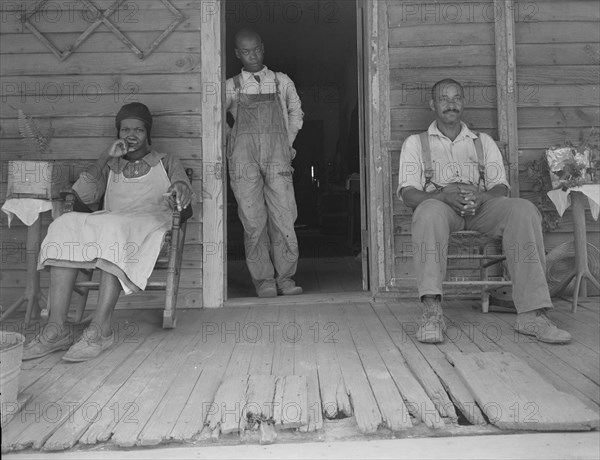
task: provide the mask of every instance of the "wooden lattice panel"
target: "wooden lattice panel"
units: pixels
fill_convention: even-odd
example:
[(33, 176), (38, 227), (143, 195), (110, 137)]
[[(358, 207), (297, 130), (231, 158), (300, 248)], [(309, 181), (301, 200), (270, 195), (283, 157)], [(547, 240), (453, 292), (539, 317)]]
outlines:
[(32, 17), (41, 12), (44, 6), (50, 0), (41, 0), (32, 11), (21, 13), (20, 19), (24, 26), (57, 57), (61, 61), (67, 59), (102, 23), (115, 35), (140, 59), (144, 59), (151, 54), (178, 25), (185, 20), (185, 16), (168, 0), (160, 0), (163, 5), (173, 14), (174, 18), (164, 31), (152, 41), (152, 42), (146, 49), (142, 50), (112, 22), (110, 18), (126, 0), (115, 0), (113, 4), (102, 12), (91, 0), (78, 0), (82, 4), (95, 20), (81, 33), (73, 43), (68, 45), (62, 50), (55, 45), (33, 24)]

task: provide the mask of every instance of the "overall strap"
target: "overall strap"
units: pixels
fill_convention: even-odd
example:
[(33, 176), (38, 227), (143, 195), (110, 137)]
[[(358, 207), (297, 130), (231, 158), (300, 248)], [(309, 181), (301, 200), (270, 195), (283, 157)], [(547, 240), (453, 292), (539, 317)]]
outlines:
[(277, 76), (277, 72), (273, 72), (274, 74), (274, 79), (276, 87), (276, 93), (278, 97), (280, 94), (280, 82)]
[(430, 184), (434, 173), (431, 160), (430, 144), (429, 139), (429, 135), (428, 131), (419, 134), (420, 139), (421, 143), (421, 153), (425, 168), (424, 171), (425, 183), (424, 190), (426, 190), (428, 185)]
[(478, 132), (472, 131), (477, 137), (474, 140), (474, 144), (476, 152), (478, 164), (479, 180), (479, 184), (483, 183), (484, 190), (487, 190), (485, 178), (485, 163), (484, 156), (483, 147), (481, 139), (481, 135)]
[(236, 102), (239, 103), (240, 94), (241, 90), (241, 73), (233, 77), (234, 86), (236, 95)]

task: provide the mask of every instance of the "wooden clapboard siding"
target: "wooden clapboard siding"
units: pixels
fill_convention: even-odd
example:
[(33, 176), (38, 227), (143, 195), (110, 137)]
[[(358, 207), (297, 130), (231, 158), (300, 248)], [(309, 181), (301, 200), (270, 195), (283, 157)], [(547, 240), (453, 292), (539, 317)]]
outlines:
[[(389, 148), (390, 170), (390, 190), (385, 192), (393, 196), (398, 183), (398, 168), (401, 143), (410, 135), (424, 131), (435, 118), (428, 106), (432, 84), (443, 78), (453, 78), (465, 84), (467, 103), (469, 107), (464, 120), (471, 128), (486, 132), (497, 139), (497, 107), (494, 38), (493, 2), (413, 2), (388, 1), (389, 47), (390, 130), (391, 136)], [(412, 265), (410, 229), (411, 212), (394, 196), (392, 203), (392, 265), (394, 287), (387, 283), (386, 290), (412, 291), (416, 289)], [(490, 8), (491, 20), (486, 17), (486, 8)]]
[[(467, 109), (464, 120), (471, 128), (485, 132), (498, 140), (502, 135), (498, 118), (497, 69), (498, 55), (496, 22), (505, 20), (503, 2), (485, 1), (452, 2), (448, 0), (415, 2), (389, 0), (387, 14), (389, 58), (390, 138), (388, 145), (391, 174), (390, 189), (383, 192), (393, 196), (398, 182), (398, 166), (401, 145), (407, 136), (424, 130), (435, 117), (428, 106), (431, 86), (442, 78), (453, 78), (465, 84)], [(600, 127), (600, 65), (600, 30), (597, 25), (600, 15), (597, 2), (544, 0), (539, 2), (513, 2), (516, 78), (513, 94), (517, 109), (518, 169), (518, 184), (521, 197), (538, 203), (539, 199), (527, 174), (527, 165), (540, 158), (547, 147), (569, 141), (581, 141), (589, 135), (591, 127)], [(392, 203), (394, 287), (386, 286), (391, 290), (415, 290), (411, 254), (411, 211), (395, 198)], [(545, 242), (547, 251), (572, 238), (573, 218), (569, 209), (562, 218), (557, 228), (545, 234)], [(600, 226), (587, 214), (588, 238), (591, 243), (597, 242)]]
[[(188, 223), (187, 236), (178, 306), (202, 307), (202, 118), (201, 114), (202, 92), (200, 65), (201, 29), (205, 3), (177, 0), (171, 1), (186, 18), (147, 58), (141, 60), (104, 25), (100, 25), (66, 60), (60, 62), (18, 19), (16, 9), (32, 12), (39, 1), (25, 0), (21, 2), (3, 2), (1, 6), (3, 19), (0, 25), (0, 75), (2, 79), (0, 114), (0, 148), (3, 152), (0, 179), (0, 197), (4, 200), (6, 193), (6, 160), (30, 159), (32, 155), (26, 148), (19, 135), (16, 110), (21, 109), (36, 120), (42, 131), (54, 130), (51, 146), (45, 158), (60, 161), (63, 165), (62, 170), (73, 182), (83, 170), (93, 163), (98, 154), (116, 137), (114, 116), (122, 104), (137, 101), (145, 103), (153, 113), (152, 148), (178, 155), (185, 167), (193, 168), (195, 197), (193, 202), (194, 216)], [(108, 19), (142, 50), (146, 49), (175, 18), (162, 2), (127, 2)], [(31, 20), (36, 29), (61, 50), (78, 38), (90, 25), (88, 13), (80, 2), (49, 1)], [(2, 261), (1, 302), (7, 305), (21, 295), (26, 277), (24, 258), (27, 228), (17, 220), (9, 230), (4, 219), (1, 224)], [(150, 292), (121, 298), (118, 307), (142, 307), (165, 294)], [(47, 272), (41, 274), (42, 289), (47, 289), (49, 281)], [(50, 221), (48, 213), (42, 219), (44, 234)], [(107, 8), (111, 2), (93, 2), (100, 8)]]
[[(524, 192), (520, 195), (535, 202), (539, 200), (539, 194), (532, 190), (526, 167), (533, 161), (542, 158), (546, 148), (566, 142), (581, 142), (589, 136), (592, 127), (596, 127), (596, 135), (589, 140), (597, 145), (600, 125), (600, 111), (598, 105), (600, 98), (599, 66), (600, 62), (600, 31), (598, 24), (600, 13), (597, 2), (564, 2), (543, 0), (536, 2), (536, 22), (515, 22), (517, 73), (517, 86), (521, 88), (529, 84), (529, 95), (525, 99), (520, 92), (517, 98), (518, 133), (520, 154), (519, 162), (520, 170), (519, 182)], [(547, 251), (572, 238), (573, 221), (571, 213), (568, 209), (556, 229), (545, 234), (545, 243)], [(588, 242), (597, 245), (600, 227), (586, 212)], [(562, 71), (563, 75), (558, 75), (557, 70)]]

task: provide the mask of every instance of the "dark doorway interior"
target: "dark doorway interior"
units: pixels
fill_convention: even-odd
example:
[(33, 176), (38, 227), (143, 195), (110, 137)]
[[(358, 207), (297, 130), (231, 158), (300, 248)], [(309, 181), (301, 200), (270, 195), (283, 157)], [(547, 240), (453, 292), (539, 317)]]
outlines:
[[(303, 127), (294, 144), (297, 154), (294, 163), (294, 187), (298, 210), (296, 228), (300, 249), (300, 256), (296, 281), (308, 293), (362, 290), (360, 222), (357, 41), (356, 28), (356, 2), (347, 0), (324, 1), (304, 0), (288, 2), (226, 0), (226, 78), (231, 77), (240, 72), (241, 66), (234, 53), (234, 35), (242, 27), (254, 27), (261, 35), (265, 45), (265, 64), (272, 70), (286, 73), (292, 78), (300, 96), (305, 114)], [(228, 183), (227, 214), (228, 298), (251, 297), (255, 295), (245, 263), (243, 243), (243, 228), (237, 214), (237, 204)]]

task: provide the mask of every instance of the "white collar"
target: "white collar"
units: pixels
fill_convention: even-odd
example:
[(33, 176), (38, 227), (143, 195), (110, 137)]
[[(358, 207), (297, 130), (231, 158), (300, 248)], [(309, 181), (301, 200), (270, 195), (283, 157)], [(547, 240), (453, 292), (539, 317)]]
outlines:
[[(474, 134), (462, 120), (461, 123), (461, 130), (457, 137), (456, 137), (455, 141), (464, 137), (468, 137), (474, 139), (478, 136)], [(437, 120), (431, 123), (428, 130), (429, 135), (433, 135), (441, 137), (446, 137), (439, 129), (437, 125)]]
[(266, 71), (268, 70), (266, 65), (263, 65), (262, 69), (260, 71), (252, 73), (242, 69), (241, 73), (242, 75), (242, 79), (246, 82), (249, 78), (253, 78), (253, 76), (258, 76), (262, 78), (266, 77)]

